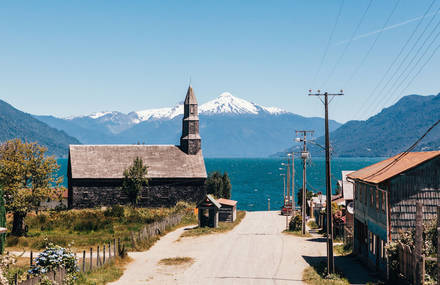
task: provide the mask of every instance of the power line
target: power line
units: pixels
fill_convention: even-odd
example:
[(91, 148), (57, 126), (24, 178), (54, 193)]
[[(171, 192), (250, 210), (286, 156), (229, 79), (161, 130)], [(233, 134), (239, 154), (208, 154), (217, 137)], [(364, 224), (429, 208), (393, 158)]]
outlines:
[(345, 85), (349, 85), (350, 83), (354, 78), (362, 67), (374, 48), (385, 28), (388, 24), (390, 20), (397, 8), (400, 2), (400, 0), (398, 0), (394, 6), (391, 12), (387, 18), (382, 28), (375, 38), (375, 39), (365, 55), (358, 66), (357, 67), (351, 74)]
[[(431, 47), (433, 45), (440, 35), (440, 30), (435, 36), (423, 53), (417, 60), (416, 64), (414, 64), (412, 68), (409, 69), (409, 71), (401, 82), (400, 84), (396, 85), (392, 92), (390, 94), (398, 93), (396, 95), (396, 96), (389, 98), (393, 98), (392, 102), (400, 96), (398, 92), (397, 91), (402, 84), (407, 80), (413, 71), (415, 67), (417, 67), (425, 55), (427, 54)], [(433, 53), (423, 65), (420, 70), (417, 74), (417, 76), (426, 65), (433, 56), (435, 54), (436, 50), (434, 50)], [(440, 26), (440, 20), (438, 24), (436, 28)], [(389, 101), (390, 100), (386, 101), (388, 103)], [(413, 80), (416, 78), (414, 77), (415, 78), (411, 80)]]
[(327, 44), (322, 57), (321, 60), (320, 64), (316, 73), (313, 80), (313, 85), (314, 85), (319, 74), (325, 61), (330, 45), (332, 41), (333, 37), (335, 31), (341, 15), (342, 14), (342, 10), (344, 3), (345, 0), (342, 0), (341, 3), (335, 23), (329, 36)]
[(342, 60), (342, 59), (353, 41), (355, 37), (369, 10), (373, 1), (374, 0), (370, 0), (366, 8), (352, 34), (350, 39), (345, 46), (344, 49), (335, 63), (332, 68), (329, 76), (326, 81), (322, 84), (323, 88), (326, 85), (333, 75), (337, 67)]
[(416, 140), (416, 142), (411, 145), (408, 149), (401, 153), (401, 154), (388, 164), (374, 173), (364, 178), (365, 179), (367, 179), (373, 177), (382, 173), (394, 165), (401, 159), (414, 149), (421, 140), (428, 135), (430, 131), (434, 128), (440, 123), (440, 119), (439, 119), (429, 128), (428, 129), (421, 137)]
[[(412, 65), (414, 61), (420, 53), (439, 26), (440, 24), (440, 20), (431, 31), (429, 35), (425, 38), (423, 42), (419, 47), (416, 52), (412, 57), (410, 61), (406, 65), (402, 72), (401, 69), (403, 65), (426, 32), (434, 20), (436, 16), (435, 15), (426, 26), (404, 58), (403, 58), (398, 67), (390, 78), (380, 91), (379, 95), (383, 94), (385, 90), (392, 81), (396, 75), (400, 72), (399, 76), (397, 78), (388, 90), (393, 92), (387, 92), (392, 95), (395, 90), (396, 86), (403, 84), (407, 77), (402, 81), (402, 76), (409, 70), (417, 66), (418, 63), (416, 65)], [(385, 99), (390, 97), (384, 96), (379, 100), (374, 109), (375, 111), (379, 106), (383, 105)], [(427, 48), (420, 59), (416, 62), (419, 62), (426, 53), (429, 48)], [(440, 11), (440, 6), (435, 14), (437, 15)], [(400, 82), (400, 84), (396, 83)]]
[(422, 71), (424, 68), (429, 62), (440, 48), (440, 43), (433, 51), (431, 55), (427, 60), (420, 68), (416, 74), (414, 76), (408, 83), (403, 90), (404, 91), (400, 93), (402, 93), (406, 92), (407, 89)]
[(424, 19), (432, 8), (434, 3), (437, 1), (433, 0), (426, 10), (424, 14), (419, 21), (415, 28), (402, 47), (397, 55), (389, 66), (384, 74), (381, 78), (379, 82), (375, 87), (371, 93), (372, 95), (365, 100), (364, 99), (364, 104), (362, 104), (356, 113), (356, 117), (358, 118), (365, 113), (365, 111), (370, 109), (375, 100), (371, 101), (371, 102), (367, 108), (365, 108), (366, 103), (368, 102), (370, 98), (374, 97), (375, 94), (378, 89), (382, 84), (402, 54), (414, 36), (421, 25)]

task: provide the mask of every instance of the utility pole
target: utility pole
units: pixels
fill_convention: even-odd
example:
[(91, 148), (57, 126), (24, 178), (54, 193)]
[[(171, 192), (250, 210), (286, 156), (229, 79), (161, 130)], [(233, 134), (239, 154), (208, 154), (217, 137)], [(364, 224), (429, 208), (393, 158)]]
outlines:
[(292, 214), (291, 212), (292, 217), (293, 217), (295, 209), (295, 205), (294, 190), (294, 185), (295, 171), (294, 156), (294, 152), (291, 152), (293, 153), (287, 155), (291, 157), (292, 166), (291, 175), (291, 196), (292, 210)]
[[(325, 106), (325, 146), (326, 168), (326, 205), (327, 227), (327, 273), (330, 274), (334, 273), (334, 267), (333, 244), (333, 229), (331, 205), (331, 198), (332, 192), (331, 188), (330, 161), (330, 140), (329, 136), (328, 115), (328, 106), (329, 104), (328, 97), (331, 96), (334, 98), (336, 96), (343, 96), (343, 89), (338, 93), (330, 94), (327, 92), (321, 94), (319, 89), (316, 93), (312, 93), (312, 90), (309, 90), (309, 96), (317, 96)], [(322, 101), (321, 97), (324, 97), (324, 101)]]
[(307, 194), (306, 187), (307, 176), (306, 175), (306, 161), (309, 157), (309, 153), (307, 150), (307, 134), (313, 135), (314, 131), (312, 130), (296, 130), (296, 137), (298, 134), (302, 134), (302, 139), (301, 137), (297, 137), (296, 140), (298, 142), (303, 142), (303, 149), (301, 152), (301, 157), (303, 161), (303, 177), (302, 198), (302, 234), (305, 235), (306, 231), (306, 194)]

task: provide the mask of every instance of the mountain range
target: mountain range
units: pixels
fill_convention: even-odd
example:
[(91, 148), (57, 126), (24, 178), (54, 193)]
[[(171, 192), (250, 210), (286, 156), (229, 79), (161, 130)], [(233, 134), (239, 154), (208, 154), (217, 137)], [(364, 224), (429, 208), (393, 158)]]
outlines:
[[(379, 113), (364, 121), (349, 121), (330, 134), (332, 152), (333, 156), (346, 157), (388, 157), (404, 151), (414, 143), (437, 121), (440, 119), (440, 94), (436, 95), (425, 96), (417, 95), (409, 95), (402, 98), (395, 104), (389, 107), (384, 109)], [(418, 144), (414, 151), (440, 150), (440, 126), (437, 126)], [(315, 145), (310, 146), (312, 154), (319, 155), (323, 154), (323, 150)], [(299, 144), (274, 155), (276, 156), (285, 155), (286, 152), (290, 152), (299, 148)], [(324, 145), (324, 137), (320, 137), (316, 141), (319, 145)]]
[[(315, 117), (309, 118), (294, 114), (275, 107), (266, 107), (236, 97), (227, 92), (222, 94), (213, 100), (199, 106), (200, 126), (200, 132), (202, 139), (202, 147), (205, 157), (264, 157), (289, 146), (294, 138), (296, 129), (314, 129), (317, 135), (323, 134), (324, 126), (323, 119)], [(88, 115), (64, 118), (58, 118), (51, 116), (34, 116), (38, 119), (52, 127), (64, 131), (85, 144), (133, 144), (137, 143), (156, 144), (178, 144), (181, 132), (183, 109), (183, 102), (172, 107), (134, 111), (127, 114), (116, 111), (98, 112)], [(337, 121), (330, 121), (330, 129), (335, 131), (340, 125)]]
[(4, 101), (0, 100), (0, 141), (3, 142), (12, 139), (18, 138), (23, 141), (32, 142), (36, 142), (48, 148), (48, 154), (57, 156), (58, 157), (67, 157), (68, 144), (79, 144), (80, 142), (75, 138), (68, 135), (63, 131), (57, 130), (38, 120), (29, 114), (23, 112), (13, 107)]

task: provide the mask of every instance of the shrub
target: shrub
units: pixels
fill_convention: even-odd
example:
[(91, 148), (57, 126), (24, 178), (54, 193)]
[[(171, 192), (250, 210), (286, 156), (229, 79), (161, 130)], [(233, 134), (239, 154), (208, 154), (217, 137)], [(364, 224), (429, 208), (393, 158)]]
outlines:
[(57, 246), (50, 244), (43, 252), (39, 254), (35, 261), (35, 266), (28, 272), (33, 275), (43, 275), (49, 272), (63, 267), (66, 271), (67, 276), (66, 280), (71, 281), (67, 283), (72, 284), (77, 275), (78, 275), (79, 269), (76, 258), (73, 253), (70, 249)]
[(302, 228), (302, 219), (301, 215), (297, 215), (292, 218), (291, 219), (289, 223), (289, 231), (300, 231)]
[(117, 205), (114, 205), (110, 208), (106, 209), (104, 212), (104, 216), (109, 217), (117, 217), (121, 218), (124, 217), (124, 207), (121, 206), (116, 204)]

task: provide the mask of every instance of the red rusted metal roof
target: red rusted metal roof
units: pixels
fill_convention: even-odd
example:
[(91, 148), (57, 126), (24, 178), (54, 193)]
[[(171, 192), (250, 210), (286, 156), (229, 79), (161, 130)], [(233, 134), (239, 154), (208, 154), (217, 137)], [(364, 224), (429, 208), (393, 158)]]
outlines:
[(221, 199), (217, 199), (218, 203), (231, 206), (235, 206), (237, 203), (237, 201), (223, 198), (219, 198)]
[(399, 159), (400, 154), (394, 156), (387, 159), (354, 172), (350, 173), (347, 177), (354, 179), (376, 184), (387, 180), (397, 175), (421, 164), (440, 155), (440, 151), (429, 151), (427, 152), (410, 152), (403, 156)]

